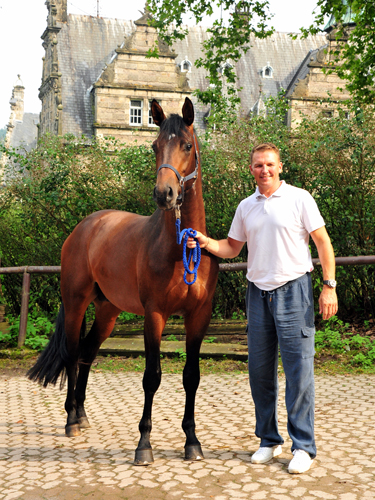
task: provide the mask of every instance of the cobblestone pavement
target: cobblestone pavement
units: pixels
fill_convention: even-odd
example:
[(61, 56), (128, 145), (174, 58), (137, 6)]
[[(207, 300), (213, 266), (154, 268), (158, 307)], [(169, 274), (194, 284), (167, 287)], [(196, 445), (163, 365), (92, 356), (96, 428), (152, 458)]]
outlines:
[(205, 460), (200, 462), (184, 462), (183, 457), (184, 435), (181, 427), (184, 399), (181, 375), (164, 375), (154, 403), (152, 440), (155, 462), (151, 467), (133, 467), (134, 450), (139, 437), (138, 426), (143, 404), (142, 375), (123, 373), (91, 373), (86, 407), (92, 428), (83, 431), (80, 437), (69, 439), (64, 436), (65, 413), (64, 408), (65, 392), (53, 387), (45, 389), (21, 377), (0, 377), (0, 499), (9, 500), (19, 498), (26, 500), (59, 499), (115, 499), (207, 499), (220, 500), (243, 499), (366, 500), (375, 498), (375, 376), (317, 376), (316, 429), (318, 456), (309, 472), (301, 475), (288, 475), (287, 464), (291, 458), (290, 443), (286, 430), (286, 413), (283, 401), (283, 379), (281, 385), (279, 417), (281, 433), (286, 439), (282, 454), (267, 465), (251, 465), (250, 456), (258, 448), (258, 441), (254, 434), (254, 411), (246, 375), (202, 376), (197, 398), (196, 413), (197, 432), (205, 454)]

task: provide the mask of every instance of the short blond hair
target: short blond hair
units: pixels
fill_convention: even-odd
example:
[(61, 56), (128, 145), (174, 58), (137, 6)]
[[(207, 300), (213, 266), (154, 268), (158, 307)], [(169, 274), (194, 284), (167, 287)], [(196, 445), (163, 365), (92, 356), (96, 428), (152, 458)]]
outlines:
[(279, 161), (281, 160), (280, 155), (280, 151), (278, 147), (272, 143), (263, 143), (254, 147), (251, 152), (251, 156), (250, 160), (252, 165), (253, 157), (254, 153), (262, 151), (266, 151), (268, 150), (273, 151), (277, 154)]

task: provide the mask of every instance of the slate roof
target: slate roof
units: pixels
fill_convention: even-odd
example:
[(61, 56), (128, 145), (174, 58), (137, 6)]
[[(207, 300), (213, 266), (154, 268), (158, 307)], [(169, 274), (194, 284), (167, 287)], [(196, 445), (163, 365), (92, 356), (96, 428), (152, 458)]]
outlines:
[[(58, 36), (58, 44), (59, 70), (62, 74), (62, 96), (64, 108), (64, 130), (77, 135), (81, 134), (92, 135), (93, 112), (90, 93), (93, 85), (99, 77), (104, 67), (116, 55), (114, 50), (124, 42), (124, 37), (130, 35), (137, 26), (131, 21), (108, 19), (77, 15), (69, 15)], [(250, 49), (236, 66), (239, 87), (243, 89), (240, 93), (242, 110), (248, 114), (258, 99), (261, 88), (263, 97), (275, 96), (281, 88), (287, 89), (309, 54), (326, 43), (325, 37), (321, 35), (310, 36), (305, 39), (298, 37), (295, 41), (286, 33), (277, 32), (267, 39), (252, 39)], [(189, 33), (185, 40), (177, 41), (172, 48), (177, 52), (176, 64), (180, 64), (186, 57), (193, 64), (191, 73), (188, 73), (190, 87), (204, 89), (208, 85), (205, 70), (194, 66), (195, 60), (201, 56), (201, 44), (208, 36), (205, 28), (200, 26), (189, 27)], [(262, 78), (261, 71), (268, 64), (273, 68), (273, 78)], [(207, 109), (199, 106), (197, 115), (201, 118)]]
[(92, 132), (93, 114), (90, 93), (93, 83), (97, 80), (105, 65), (109, 63), (115, 53), (115, 49), (124, 42), (124, 37), (130, 35), (135, 28), (134, 24), (130, 21), (119, 20), (77, 15), (68, 15), (68, 22), (64, 24), (58, 35), (58, 46), (59, 70), (62, 75), (62, 100), (64, 107), (64, 133), (68, 132), (77, 135), (84, 134), (90, 136)]

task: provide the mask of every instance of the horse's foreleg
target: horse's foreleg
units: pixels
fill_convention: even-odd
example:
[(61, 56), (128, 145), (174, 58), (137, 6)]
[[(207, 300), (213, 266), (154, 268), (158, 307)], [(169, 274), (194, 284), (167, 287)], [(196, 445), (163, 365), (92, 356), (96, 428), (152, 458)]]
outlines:
[(143, 414), (139, 424), (139, 429), (141, 436), (135, 454), (134, 465), (148, 465), (154, 461), (150, 439), (152, 424), (151, 418), (153, 399), (156, 392), (160, 384), (161, 378), (160, 355), (160, 349), (161, 335), (165, 325), (165, 319), (160, 315), (156, 313), (146, 314), (145, 317), (144, 334), (146, 361), (146, 366), (143, 379), (144, 399), (144, 405)]
[(199, 353), (202, 341), (209, 324), (211, 315), (211, 306), (209, 309), (201, 310), (196, 314), (190, 316), (185, 319), (186, 337), (186, 354), (187, 352), (186, 363), (183, 372), (183, 383), (186, 395), (185, 411), (182, 423), (182, 427), (186, 435), (185, 452), (185, 460), (200, 460), (204, 458), (200, 443), (195, 432), (195, 421), (194, 414), (196, 393), (200, 382)]
[(79, 370), (75, 390), (76, 408), (77, 422), (80, 428), (88, 428), (90, 425), (85, 411), (84, 404), (86, 397), (86, 390), (90, 369), (102, 343), (108, 338), (112, 331), (116, 320), (120, 312), (112, 303), (96, 301), (95, 304), (96, 311), (95, 320), (89, 333), (81, 342), (79, 364)]

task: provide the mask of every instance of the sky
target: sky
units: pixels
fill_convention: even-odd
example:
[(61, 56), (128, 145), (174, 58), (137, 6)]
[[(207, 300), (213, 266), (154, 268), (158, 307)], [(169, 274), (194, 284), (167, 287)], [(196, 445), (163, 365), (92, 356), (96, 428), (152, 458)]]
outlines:
[[(38, 90), (41, 84), (42, 70), (42, 58), (44, 54), (41, 37), (46, 27), (47, 9), (44, 0), (0, 0), (0, 59), (1, 63), (0, 86), (0, 128), (5, 127), (9, 120), (10, 114), (9, 100), (19, 75), (25, 88), (25, 97), (24, 102), (25, 112), (40, 113), (41, 105), (38, 95)], [(99, 13), (101, 17), (135, 20), (140, 18), (145, 5), (145, 0), (68, 0), (68, 14), (83, 14), (96, 16), (99, 1)], [(318, 0), (270, 0), (270, 10), (274, 13), (273, 24), (277, 31), (286, 32), (298, 32), (300, 27), (307, 27), (312, 23), (313, 17), (312, 13)], [(205, 20), (203, 25), (209, 25), (209, 20)]]

